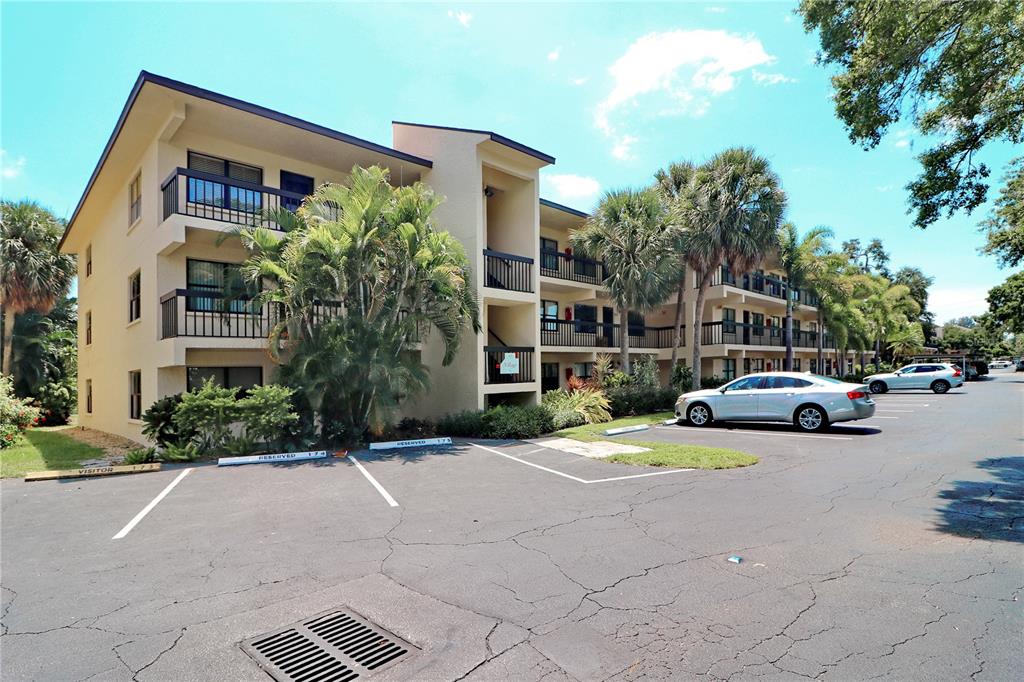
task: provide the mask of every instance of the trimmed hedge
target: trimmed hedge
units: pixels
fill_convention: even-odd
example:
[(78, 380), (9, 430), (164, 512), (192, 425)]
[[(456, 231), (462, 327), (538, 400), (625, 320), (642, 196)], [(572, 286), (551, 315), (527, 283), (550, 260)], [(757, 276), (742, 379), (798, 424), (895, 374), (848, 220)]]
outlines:
[(646, 414), (673, 409), (679, 394), (674, 388), (645, 388), (633, 385), (607, 388), (606, 393), (610, 403), (610, 410), (613, 418)]
[(445, 416), (437, 423), (436, 434), (457, 437), (470, 437), (504, 439), (522, 439), (535, 438), (553, 431), (551, 414), (544, 406), (498, 406), (485, 411), (465, 411)]

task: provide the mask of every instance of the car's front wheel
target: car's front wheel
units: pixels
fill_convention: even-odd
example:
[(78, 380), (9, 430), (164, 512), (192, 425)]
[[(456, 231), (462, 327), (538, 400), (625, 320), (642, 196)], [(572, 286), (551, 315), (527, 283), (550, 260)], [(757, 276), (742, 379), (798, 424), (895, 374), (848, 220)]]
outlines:
[(823, 409), (816, 405), (805, 405), (798, 408), (794, 418), (794, 423), (797, 428), (806, 432), (815, 432), (825, 430), (828, 426), (828, 419), (826, 414)]
[(883, 381), (877, 380), (870, 383), (869, 390), (874, 394), (881, 394), (887, 392), (888, 388), (886, 384)]
[(709, 425), (712, 421), (712, 416), (709, 408), (704, 403), (697, 403), (690, 406), (687, 412), (687, 419), (691, 425), (699, 427)]
[(947, 381), (943, 380), (938, 380), (933, 382), (931, 386), (932, 391), (937, 394), (944, 394), (950, 390), (950, 385)]

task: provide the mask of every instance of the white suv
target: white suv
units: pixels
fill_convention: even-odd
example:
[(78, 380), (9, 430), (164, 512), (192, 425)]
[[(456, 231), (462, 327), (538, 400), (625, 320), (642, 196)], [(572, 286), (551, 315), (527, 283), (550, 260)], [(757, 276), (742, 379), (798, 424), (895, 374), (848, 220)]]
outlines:
[(863, 383), (867, 384), (872, 394), (884, 393), (890, 390), (919, 389), (929, 389), (938, 394), (946, 393), (952, 388), (961, 387), (965, 381), (960, 367), (946, 363), (920, 363), (905, 366), (891, 373), (881, 373), (865, 377)]

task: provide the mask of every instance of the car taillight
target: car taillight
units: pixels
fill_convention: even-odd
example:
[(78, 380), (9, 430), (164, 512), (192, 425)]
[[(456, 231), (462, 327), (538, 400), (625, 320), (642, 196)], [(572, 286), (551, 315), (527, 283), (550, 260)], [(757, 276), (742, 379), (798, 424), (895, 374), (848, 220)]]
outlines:
[(958, 377), (962, 375), (962, 373), (960, 369), (958, 368), (954, 368), (954, 372), (953, 376), (956, 377)]
[(858, 399), (862, 399), (867, 397), (867, 393), (860, 391), (847, 391), (847, 397), (852, 400)]

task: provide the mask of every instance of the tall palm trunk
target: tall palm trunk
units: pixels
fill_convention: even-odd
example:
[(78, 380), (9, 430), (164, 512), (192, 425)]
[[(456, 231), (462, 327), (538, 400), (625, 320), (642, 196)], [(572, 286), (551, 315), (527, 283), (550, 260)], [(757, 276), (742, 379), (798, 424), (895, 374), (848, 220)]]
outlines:
[(819, 309), (817, 315), (818, 326), (816, 343), (817, 347), (816, 366), (816, 371), (823, 374), (823, 349), (824, 327), (824, 319), (823, 312)]
[(629, 331), (628, 327), (629, 313), (629, 308), (620, 308), (620, 370), (629, 375), (630, 366), (629, 359)]
[(786, 309), (785, 326), (784, 330), (786, 350), (784, 365), (784, 371), (792, 371), (793, 363), (793, 339), (792, 334), (793, 312), (793, 303), (788, 291), (787, 292)]
[(13, 377), (13, 335), (15, 320), (15, 312), (13, 307), (6, 304), (3, 308), (3, 317), (2, 364), (0, 364), (0, 369)]
[(708, 268), (701, 275), (695, 306), (693, 321), (692, 381), (691, 388), (699, 391), (701, 379), (701, 335), (706, 294), (713, 276), (714, 268)]
[(673, 344), (670, 363), (670, 372), (674, 372), (674, 369), (678, 360), (678, 350), (681, 344), (683, 308), (683, 303), (685, 284), (685, 276), (677, 289), (677, 293), (674, 324), (674, 329)]
[(875, 369), (878, 373), (880, 365), (881, 338), (880, 336), (875, 339), (874, 358)]

